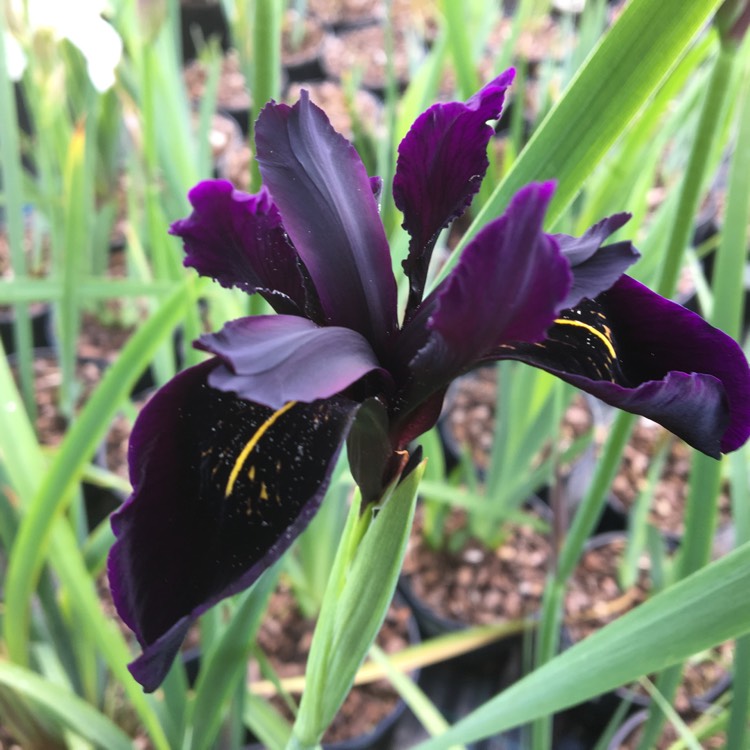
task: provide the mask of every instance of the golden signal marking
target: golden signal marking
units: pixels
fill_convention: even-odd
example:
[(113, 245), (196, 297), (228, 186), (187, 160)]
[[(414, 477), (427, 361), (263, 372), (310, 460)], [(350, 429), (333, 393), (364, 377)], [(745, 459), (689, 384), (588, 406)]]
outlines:
[(555, 319), (554, 323), (565, 325), (570, 325), (580, 327), (586, 329), (592, 334), (596, 336), (604, 343), (613, 359), (617, 360), (617, 355), (611, 342), (604, 334), (593, 327), (583, 322), (574, 320), (562, 319)]
[(240, 453), (233, 467), (228, 480), (225, 491), (225, 498), (231, 494), (235, 483), (244, 463), (263, 435), (280, 417), (297, 403), (296, 401), (289, 401), (282, 407), (269, 416), (263, 424), (259, 427)]

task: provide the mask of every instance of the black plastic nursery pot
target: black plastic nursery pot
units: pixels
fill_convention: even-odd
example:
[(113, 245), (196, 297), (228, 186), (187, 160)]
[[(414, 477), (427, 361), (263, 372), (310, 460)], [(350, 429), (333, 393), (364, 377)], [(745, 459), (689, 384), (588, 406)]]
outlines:
[(227, 52), (230, 45), (230, 31), (221, 0), (181, 0), (180, 6), (182, 53), (184, 63), (189, 62), (197, 57), (202, 45), (206, 44), (212, 39), (217, 39), (223, 52)]
[[(644, 709), (633, 714), (618, 728), (607, 747), (607, 750), (634, 750), (637, 746), (640, 732), (648, 717), (648, 711)], [(699, 737), (700, 746), (706, 750), (722, 750), (726, 745), (726, 737), (723, 730), (709, 731), (704, 735), (697, 730)], [(679, 737), (671, 725), (665, 724), (660, 737), (652, 750), (667, 750)], [(700, 722), (699, 714), (695, 714), (687, 718), (689, 726), (695, 718)]]
[[(30, 315), (32, 344), (35, 349), (47, 349), (55, 346), (54, 324), (51, 305), (45, 303), (36, 303), (31, 305), (29, 311)], [(17, 320), (14, 308), (7, 306), (0, 306), (0, 337), (6, 356), (16, 353), (16, 338)]]
[(323, 24), (314, 17), (299, 17), (295, 14), (288, 14), (285, 18), (282, 30), (282, 43), (281, 54), (283, 69), (289, 83), (311, 82), (323, 80), (326, 76), (323, 67), (322, 56), (328, 33)]

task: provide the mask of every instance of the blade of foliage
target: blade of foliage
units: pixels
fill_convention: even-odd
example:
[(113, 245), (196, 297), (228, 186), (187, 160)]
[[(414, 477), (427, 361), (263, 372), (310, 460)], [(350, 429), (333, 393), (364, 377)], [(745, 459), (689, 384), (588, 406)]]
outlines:
[(467, 8), (466, 4), (443, 0), (440, 5), (445, 18), (444, 26), (447, 30), (448, 37), (452, 53), (452, 60), (456, 73), (460, 99), (467, 99), (480, 88), (479, 79), (474, 66), (469, 27), (466, 21)]
[(468, 742), (497, 733), (547, 714), (551, 714), (681, 661), (693, 654), (750, 631), (750, 611), (747, 607), (745, 595), (750, 577), (750, 544), (745, 544), (722, 559), (704, 568), (654, 597), (539, 668), (458, 722), (445, 735), (419, 744), (419, 750), (437, 750), (458, 742)]
[[(252, 79), (253, 103), (257, 115), (261, 106), (271, 99), (279, 100), (281, 89), (281, 27), (283, 4), (272, 0), (257, 0), (250, 8), (254, 8), (254, 18), (249, 30), (253, 30), (248, 39), (252, 39)], [(251, 183), (254, 189), (259, 188), (261, 180), (257, 162), (253, 158), (251, 166)], [(254, 135), (250, 132), (251, 142)]]
[(127, 668), (131, 655), (123, 636), (115, 621), (105, 614), (93, 580), (88, 574), (77, 538), (64, 520), (60, 520), (51, 535), (50, 554), (51, 563), (69, 599), (73, 621), (80, 630), (79, 637), (88, 641), (90, 649), (92, 643), (103, 657), (113, 676), (122, 685), (125, 695), (145, 728), (154, 747), (160, 750), (168, 750), (170, 745), (156, 715), (154, 698), (144, 693), (141, 687), (132, 677)]
[(229, 625), (210, 651), (203, 655), (203, 661), (197, 684), (191, 719), (192, 735), (191, 746), (192, 750), (201, 750), (213, 747), (224, 716), (224, 711), (239, 681), (245, 682), (249, 653), (268, 601), (278, 579), (279, 567), (275, 566), (273, 570), (266, 572), (251, 590), (240, 596)]
[(245, 723), (254, 733), (264, 746), (271, 750), (284, 750), (291, 736), (291, 727), (268, 702), (252, 694), (248, 694), (246, 698), (245, 711)]
[(76, 283), (84, 271), (86, 247), (90, 237), (89, 219), (91, 215), (89, 186), (90, 182), (87, 177), (87, 130), (83, 121), (75, 127), (68, 149), (64, 172), (63, 197), (65, 219), (63, 236), (64, 248), (60, 254), (63, 259), (62, 276), (62, 298), (59, 305), (60, 363), (62, 378), (60, 393), (60, 408), (68, 416), (72, 415), (73, 405), (73, 381), (75, 373), (76, 344), (79, 326), (79, 300)]
[(63, 687), (57, 685), (22, 667), (3, 661), (0, 665), (0, 683), (25, 696), (55, 717), (62, 727), (66, 727), (98, 746), (114, 750), (132, 750), (132, 739), (98, 710)]
[(72, 489), (103, 438), (120, 402), (127, 397), (137, 378), (152, 358), (156, 349), (174, 328), (184, 313), (186, 293), (180, 288), (129, 340), (115, 364), (109, 369), (64, 440), (32, 501), (25, 500), (26, 510), (9, 562), (6, 584), (6, 613), (4, 628), (8, 652), (13, 660), (23, 664), (29, 659), (27, 651), (29, 604), (45, 555), (47, 540), (55, 519), (69, 500)]
[[(476, 650), (490, 644), (525, 633), (533, 629), (533, 622), (525, 620), (514, 620), (486, 626), (478, 626), (438, 636), (409, 647), (389, 656), (391, 665), (401, 671), (407, 671), (435, 664)], [(302, 693), (305, 688), (306, 680), (304, 675), (278, 679), (266, 679), (252, 682), (251, 693), (257, 696), (269, 697), (286, 692), (290, 694)], [(353, 685), (368, 684), (384, 678), (386, 674), (382, 667), (373, 661), (366, 661), (358, 670), (354, 679)]]
[(482, 209), (439, 275), (439, 281), (452, 269), (466, 244), (490, 219), (499, 216), (517, 190), (533, 180), (552, 179), (557, 180), (557, 189), (548, 213), (548, 221), (553, 225), (581, 189), (586, 179), (670, 72), (721, 0), (665, 0), (656, 4), (650, 0), (633, 0), (627, 4), (618, 20), (588, 58), (571, 83)]
[[(17, 278), (22, 279), (26, 274), (24, 251), (23, 196), (17, 113), (14, 93), (6, 65), (5, 37), (0, 40), (0, 177), (3, 189), (2, 197), (6, 215), (7, 231), (12, 264)], [(29, 414), (35, 414), (32, 365), (32, 333), (28, 308), (24, 303), (15, 306), (16, 324), (16, 341), (23, 396)], [(0, 6), (0, 13), (4, 12), (5, 6), (4, 1)]]

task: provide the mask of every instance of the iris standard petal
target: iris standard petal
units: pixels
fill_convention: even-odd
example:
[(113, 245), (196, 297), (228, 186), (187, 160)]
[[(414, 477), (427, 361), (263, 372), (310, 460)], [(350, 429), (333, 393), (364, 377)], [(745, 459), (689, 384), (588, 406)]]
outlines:
[[(570, 286), (571, 276), (568, 263), (562, 256), (554, 240), (543, 232), (543, 219), (554, 189), (553, 183), (529, 185), (517, 193), (503, 216), (487, 225), (467, 246), (454, 270), (425, 302), (414, 318), (405, 326), (403, 340), (406, 346), (416, 345), (424, 328), (426, 341), (411, 360), (409, 367), (416, 382), (421, 384), (414, 396), (419, 400), (460, 373), (501, 342), (520, 340), (531, 342), (541, 340), (557, 314)], [(401, 351), (401, 357), (408, 358), (408, 352)]]
[(194, 210), (189, 217), (172, 223), (170, 232), (183, 240), (186, 253), (185, 266), (195, 268), (201, 275), (215, 278), (222, 286), (239, 288), (249, 293), (260, 292), (278, 312), (304, 314), (313, 318), (317, 303), (311, 283), (305, 284), (305, 273), (295, 250), (288, 241), (279, 212), (265, 189), (254, 195), (235, 190), (230, 182), (223, 180), (211, 180), (199, 183), (188, 194)]
[(182, 372), (157, 393), (143, 409), (135, 425), (130, 446), (130, 473), (135, 492), (111, 520), (116, 539), (108, 560), (110, 584), (118, 613), (135, 633), (144, 651), (130, 669), (147, 690), (153, 690), (162, 682), (190, 623), (219, 600), (247, 587), (284, 552), (313, 516), (324, 495), (332, 470), (358, 405), (341, 398), (307, 404), (290, 403), (276, 411), (210, 388), (206, 381), (219, 360), (211, 360)]
[(380, 350), (397, 325), (396, 285), (392, 270), (390, 251), (373, 192), (373, 185), (357, 152), (345, 138), (334, 130), (323, 111), (310, 102), (308, 93), (303, 90), (300, 100), (293, 107), (271, 103), (262, 110), (256, 125), (256, 152), (262, 177), (282, 215), (283, 223), (313, 280), (328, 324), (344, 326), (359, 331)]
[(198, 347), (218, 355), (225, 363), (213, 371), (209, 378), (210, 385), (223, 391), (232, 392), (243, 398), (276, 408), (291, 400), (308, 402), (329, 397), (342, 391), (366, 374), (378, 370), (386, 379), (389, 375), (381, 369), (369, 343), (362, 335), (351, 329), (333, 326), (319, 327), (310, 321), (296, 316), (271, 315), (247, 317), (228, 322), (219, 333), (203, 335), (197, 343)]
[(404, 216), (403, 226), (411, 236), (409, 254), (403, 265), (410, 280), (412, 295), (411, 308), (421, 300), (432, 249), (441, 229), (464, 211), (478, 190), (488, 167), (487, 145), (494, 132), (488, 121), (498, 119), (502, 109), (506, 90), (513, 80), (514, 70), (510, 69), (494, 79), (466, 102), (453, 102), (434, 105), (419, 116), (399, 145), (397, 166), (393, 184), (393, 199)]
[(694, 447), (713, 457), (740, 447), (750, 437), (750, 371), (743, 352), (734, 340), (685, 308), (661, 297), (631, 278), (624, 276), (594, 301), (584, 300), (579, 307), (566, 311), (550, 329), (546, 341), (535, 345), (513, 344), (497, 350), (494, 358), (513, 358), (543, 368), (614, 406), (646, 416), (660, 423)]
[(641, 255), (628, 240), (601, 247), (607, 238), (625, 224), (631, 218), (629, 213), (619, 213), (604, 219), (591, 227), (580, 237), (558, 234), (553, 235), (559, 246), (561, 251), (570, 264), (573, 275), (573, 283), (564, 303), (565, 308), (575, 307), (584, 297), (592, 299), (602, 292), (611, 287)]

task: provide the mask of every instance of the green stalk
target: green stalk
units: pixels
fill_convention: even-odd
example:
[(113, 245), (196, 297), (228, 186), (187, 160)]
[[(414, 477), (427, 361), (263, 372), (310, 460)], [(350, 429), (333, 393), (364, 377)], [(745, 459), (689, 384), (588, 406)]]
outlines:
[[(252, 79), (252, 84), (254, 115), (256, 117), (262, 107), (270, 100), (279, 98), (281, 89), (281, 32), (283, 3), (279, 3), (274, 0), (256, 0), (252, 39)], [(254, 158), (251, 164), (251, 186), (256, 190), (262, 182), (257, 162)], [(253, 118), (251, 118), (249, 139), (253, 142)]]
[(59, 399), (62, 412), (70, 418), (73, 414), (75, 365), (79, 324), (79, 300), (77, 285), (84, 269), (85, 245), (90, 236), (88, 217), (92, 215), (90, 211), (89, 191), (90, 183), (86, 175), (88, 150), (86, 142), (87, 136), (85, 124), (80, 122), (74, 130), (68, 149), (64, 174), (63, 200), (64, 214), (62, 273), (62, 298), (59, 305), (60, 359), (62, 379)]
[(479, 88), (479, 78), (475, 70), (470, 40), (470, 30), (467, 26), (466, 19), (467, 9), (463, 3), (459, 3), (454, 0), (443, 0), (440, 4), (441, 10), (445, 18), (445, 26), (448, 31), (448, 38), (452, 53), (454, 67), (458, 81), (459, 98), (464, 101), (474, 94)]
[[(22, 177), (15, 97), (6, 66), (5, 38), (0, 25), (0, 171), (11, 258), (17, 281), (21, 281), (26, 274), (24, 251), (23, 199)], [(15, 304), (15, 338), (22, 395), (26, 409), (33, 423), (35, 419), (36, 409), (33, 385), (32, 352), (33, 345), (31, 323), (28, 304)], [(5, 0), (0, 0), (0, 18), (6, 18)]]

